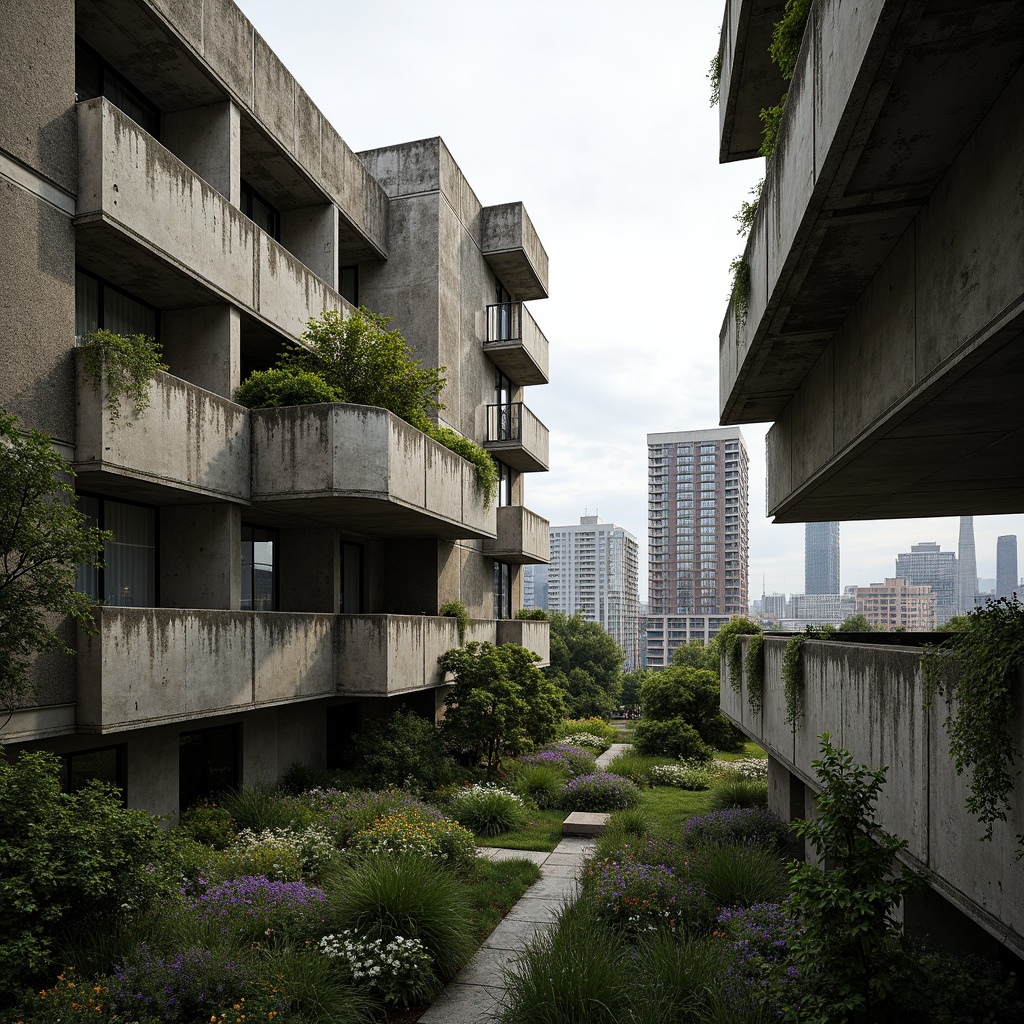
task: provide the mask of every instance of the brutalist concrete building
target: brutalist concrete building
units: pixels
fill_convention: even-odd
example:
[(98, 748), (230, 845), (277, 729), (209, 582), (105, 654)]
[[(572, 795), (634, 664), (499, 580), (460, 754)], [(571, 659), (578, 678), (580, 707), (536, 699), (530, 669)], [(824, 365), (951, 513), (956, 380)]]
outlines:
[[(6, 227), (0, 239), (0, 406), (52, 437), (75, 467), (80, 506), (114, 534), (102, 573), (84, 573), (82, 583), (98, 600), (95, 637), (77, 637), (78, 657), (39, 660), (40, 695), (6, 722), (0, 735), (9, 756), (29, 745), (61, 754), (71, 781), (94, 774), (120, 781), (131, 805), (164, 814), (219, 785), (276, 777), (293, 760), (329, 766), (363, 719), (401, 701), (433, 717), (445, 693), (436, 657), (458, 643), (455, 619), (437, 616), (444, 602), (460, 599), (473, 617), (467, 639), (519, 642), (547, 658), (547, 623), (512, 618), (521, 602), (521, 566), (549, 558), (548, 523), (524, 506), (524, 475), (548, 468), (548, 432), (524, 402), (524, 387), (548, 381), (548, 343), (523, 302), (547, 295), (547, 255), (521, 202), (484, 207), (440, 138), (355, 154), (231, 0), (17, 0), (5, 6), (0, 115), (0, 194)], [(483, 500), (470, 464), (385, 410), (341, 404), (249, 411), (232, 401), (236, 387), (249, 370), (268, 368), (314, 317), (359, 303), (389, 316), (427, 366), (447, 366), (441, 423), (486, 446), (499, 464), (498, 506)], [(151, 384), (149, 409), (112, 419), (83, 372), (75, 341), (97, 327), (157, 336), (170, 369)]]
[[(777, 146), (767, 162), (763, 192), (743, 258), (750, 271), (747, 310), (729, 308), (721, 332), (721, 419), (726, 424), (773, 421), (767, 444), (769, 512), (779, 523), (1014, 512), (1024, 510), (1024, 357), (1024, 130), (1024, 4), (814, 0), (792, 81), (784, 82), (767, 54), (771, 33), (784, 5), (767, 0), (727, 0), (721, 39), (721, 160), (755, 157), (761, 138), (758, 113), (788, 93)], [(1015, 836), (1024, 832), (1024, 792), (1019, 777), (1006, 821), (996, 822), (992, 842), (978, 842), (985, 829), (966, 811), (967, 779), (956, 774), (943, 724), (948, 709), (940, 703), (925, 711), (919, 647), (807, 640), (803, 650), (805, 715), (797, 728), (786, 722), (782, 678), (783, 638), (767, 638), (764, 708), (756, 716), (728, 684), (721, 689), (725, 712), (770, 751), (770, 802), (787, 817), (808, 814), (816, 780), (811, 768), (821, 732), (873, 767), (890, 766), (878, 813), (883, 826), (909, 840), (906, 861), (927, 871), (930, 886), (905, 904), (908, 927), (946, 935), (976, 950), (1024, 952), (1024, 883)], [(1024, 716), (1015, 719), (1016, 749), (1024, 750)]]

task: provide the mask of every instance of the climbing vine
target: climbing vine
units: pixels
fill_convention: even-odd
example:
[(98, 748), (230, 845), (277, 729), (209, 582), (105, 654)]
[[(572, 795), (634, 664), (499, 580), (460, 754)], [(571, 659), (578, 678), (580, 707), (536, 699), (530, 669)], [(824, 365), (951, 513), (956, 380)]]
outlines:
[(763, 706), (763, 696), (765, 677), (764, 644), (764, 635), (759, 633), (750, 637), (747, 646), (745, 661), (748, 706), (754, 715), (760, 714)]
[[(1009, 726), (1019, 714), (1019, 674), (1024, 662), (1024, 605), (1015, 597), (991, 601), (967, 615), (967, 629), (951, 633), (938, 644), (926, 646), (920, 658), (925, 682), (925, 709), (931, 706), (937, 693), (946, 695), (950, 709), (944, 723), (957, 773), (970, 772), (968, 809), (985, 828), (984, 839), (992, 839), (994, 821), (1005, 820), (1014, 783), (1016, 763), (1022, 756)], [(1024, 835), (1017, 838), (1024, 846)]]
[(166, 371), (169, 367), (160, 361), (161, 347), (153, 338), (143, 334), (124, 335), (101, 329), (87, 334), (83, 344), (85, 377), (97, 392), (106, 384), (107, 410), (112, 420), (119, 419), (121, 399), (130, 398), (138, 414), (149, 407), (149, 387), (158, 371)]
[(718, 105), (720, 98), (720, 87), (721, 59), (718, 53), (711, 60), (707, 76), (710, 82), (710, 104), (712, 107)]
[(442, 605), (439, 610), (439, 615), (445, 617), (453, 617), (456, 621), (457, 632), (460, 646), (465, 644), (465, 638), (470, 622), (470, 616), (464, 604), (458, 600), (452, 600)]
[[(730, 269), (733, 274), (731, 294), (737, 328), (741, 327), (746, 321), (749, 310), (749, 305), (751, 286), (751, 275), (750, 266), (743, 257), (738, 257), (731, 262)], [(737, 344), (740, 339), (737, 333)]]

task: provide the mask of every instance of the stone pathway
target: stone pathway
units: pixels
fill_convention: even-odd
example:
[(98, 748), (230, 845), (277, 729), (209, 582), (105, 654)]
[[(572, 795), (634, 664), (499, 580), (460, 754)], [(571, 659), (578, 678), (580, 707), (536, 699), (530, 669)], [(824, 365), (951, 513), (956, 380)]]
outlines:
[[(594, 838), (572, 836), (563, 838), (552, 853), (486, 848), (477, 848), (481, 855), (493, 860), (528, 859), (541, 867), (541, 879), (528, 890), (490, 935), (467, 965), (418, 1019), (423, 1024), (488, 1024), (496, 1019), (504, 994), (503, 969), (533, 938), (550, 926), (563, 904), (573, 901), (577, 895), (577, 880), (584, 862), (593, 852)], [(602, 768), (618, 754), (630, 748), (630, 744), (615, 744), (596, 759)]]

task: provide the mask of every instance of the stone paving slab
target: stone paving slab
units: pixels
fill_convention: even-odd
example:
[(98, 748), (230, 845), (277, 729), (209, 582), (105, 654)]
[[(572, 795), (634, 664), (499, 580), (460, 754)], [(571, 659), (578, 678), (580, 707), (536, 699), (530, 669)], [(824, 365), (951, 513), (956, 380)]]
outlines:
[(551, 921), (519, 920), (510, 921), (506, 918), (492, 933), (485, 942), (487, 948), (501, 949), (511, 953), (517, 953), (547, 928)]
[(454, 980), (455, 983), (484, 985), (497, 988), (502, 978), (504, 969), (509, 965), (513, 958), (511, 951), (507, 948), (485, 946), (481, 947), (468, 964)]
[(552, 898), (529, 898), (524, 895), (503, 920), (516, 922), (521, 921), (530, 921), (548, 923), (555, 919), (567, 901), (564, 897)]
[(445, 988), (441, 994), (419, 1019), (422, 1024), (483, 1024), (494, 1021), (499, 1011), (505, 991), (499, 980), (498, 986), (452, 983)]

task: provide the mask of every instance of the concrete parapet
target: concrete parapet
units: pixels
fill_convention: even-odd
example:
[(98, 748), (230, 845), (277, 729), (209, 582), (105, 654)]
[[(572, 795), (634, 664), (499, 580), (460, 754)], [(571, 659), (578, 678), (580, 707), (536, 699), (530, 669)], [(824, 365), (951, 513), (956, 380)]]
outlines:
[[(950, 709), (941, 698), (925, 712), (919, 648), (853, 642), (806, 640), (803, 648), (804, 682), (804, 715), (797, 729), (786, 721), (782, 662), (787, 638), (767, 636), (764, 643), (765, 677), (762, 713), (754, 716), (748, 707), (746, 676), (737, 694), (725, 675), (720, 694), (723, 712), (766, 749), (775, 763), (814, 790), (818, 784), (810, 763), (819, 755), (819, 734), (828, 731), (833, 745), (848, 749), (856, 760), (874, 769), (888, 767), (888, 776), (877, 805), (877, 819), (883, 828), (909, 841), (907, 861), (925, 871), (931, 885), (946, 899), (1020, 955), (1024, 952), (1024, 882), (1016, 856), (1018, 847), (1015, 836), (1024, 832), (1024, 813), (1018, 784), (1006, 822), (995, 822), (992, 842), (978, 842), (985, 830), (967, 810), (967, 778), (956, 773), (943, 723)], [(776, 777), (773, 801), (778, 811), (795, 813), (793, 795)], [(1018, 710), (1015, 725), (1017, 750), (1024, 749), (1024, 718)]]
[(513, 297), (519, 300), (548, 298), (548, 256), (522, 203), (516, 202), (482, 208), (482, 248), (484, 257)]
[(484, 447), (494, 456), (520, 472), (547, 472), (549, 464), (549, 430), (524, 403), (517, 402), (504, 405), (492, 405), (487, 407), (488, 416), (487, 437)]
[[(514, 308), (513, 320), (519, 331), (499, 330), (494, 332), (497, 336), (492, 338), (492, 323), (488, 323), (488, 337), (484, 344), (484, 351), (495, 364), (520, 386), (544, 384), (549, 383), (549, 345), (547, 339), (523, 303), (507, 303), (489, 307), (491, 309), (501, 309)], [(519, 334), (515, 338), (510, 334)]]
[(547, 620), (525, 619), (497, 619), (497, 644), (513, 643), (532, 651), (540, 656), (539, 667), (544, 667), (550, 664), (550, 624)]
[(498, 560), (515, 564), (547, 564), (550, 560), (549, 522), (522, 506), (501, 506), (496, 509), (497, 539), (484, 541), (483, 554)]

